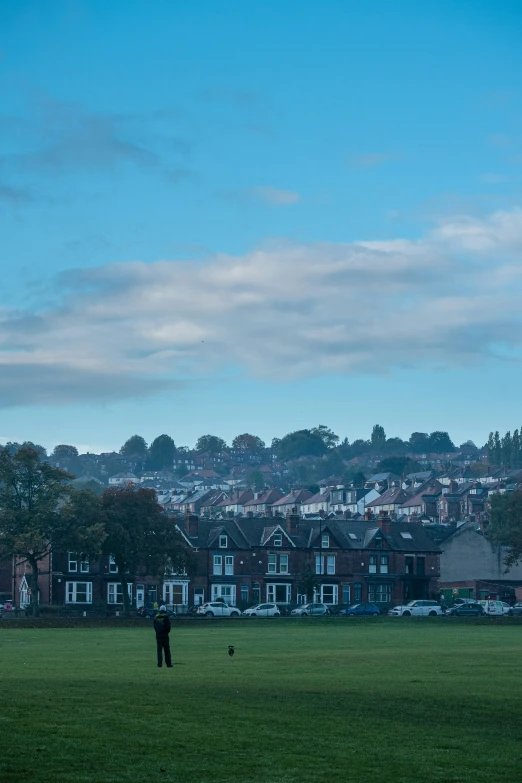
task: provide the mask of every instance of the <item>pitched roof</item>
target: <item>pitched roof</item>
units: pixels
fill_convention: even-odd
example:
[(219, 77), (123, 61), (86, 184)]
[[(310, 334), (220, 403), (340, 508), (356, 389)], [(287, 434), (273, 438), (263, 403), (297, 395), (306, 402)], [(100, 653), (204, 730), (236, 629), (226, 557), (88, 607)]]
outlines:
[(388, 489), (379, 497), (367, 504), (367, 508), (377, 507), (382, 505), (395, 504), (401, 504), (408, 498), (407, 494), (401, 487), (393, 487)]

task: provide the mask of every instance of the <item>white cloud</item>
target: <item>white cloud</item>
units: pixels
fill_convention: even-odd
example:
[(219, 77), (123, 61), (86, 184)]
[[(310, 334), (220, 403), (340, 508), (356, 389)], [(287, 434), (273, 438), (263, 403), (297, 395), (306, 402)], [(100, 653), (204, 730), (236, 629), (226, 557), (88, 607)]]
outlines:
[(39, 313), (0, 311), (0, 403), (7, 405), (79, 401), (106, 401), (148, 394), (239, 369), (252, 377), (278, 380), (335, 373), (387, 373), (401, 368), (460, 367), (521, 347), (520, 299), (522, 278), (522, 210), (495, 213), (482, 220), (461, 215), (441, 223), (422, 239), (351, 243), (273, 244), (241, 256), (219, 255), (202, 262), (161, 261), (151, 264), (130, 262), (71, 272), (60, 280), (64, 292), (62, 304)]
[(258, 187), (250, 190), (249, 192), (253, 198), (269, 204), (279, 206), (297, 203), (300, 199), (299, 194), (293, 191), (283, 190), (271, 187)]

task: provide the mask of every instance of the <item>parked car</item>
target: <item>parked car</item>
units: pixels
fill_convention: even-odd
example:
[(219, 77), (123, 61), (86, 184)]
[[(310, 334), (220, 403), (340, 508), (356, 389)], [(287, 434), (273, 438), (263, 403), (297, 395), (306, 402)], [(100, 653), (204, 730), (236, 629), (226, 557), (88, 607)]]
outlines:
[(325, 604), (321, 603), (307, 603), (292, 610), (291, 614), (300, 616), (317, 615), (325, 615), (329, 613), (329, 609)]
[(511, 606), (505, 602), (502, 602), (502, 611), (503, 615), (507, 615), (512, 616), (513, 614), (513, 610)]
[(512, 606), (513, 614), (514, 615), (522, 615), (522, 602), (517, 602)]
[(471, 598), (463, 599), (465, 598), (456, 598), (453, 603), (454, 603), (454, 606), (470, 603), (471, 604), (476, 604), (479, 602), (475, 599)]
[(408, 604), (397, 606), (388, 611), (388, 615), (393, 616), (431, 616), (444, 615), (441, 607), (436, 601), (430, 600), (412, 600)]
[(446, 614), (452, 616), (480, 616), (485, 614), (484, 610), (482, 606), (477, 602), (468, 602), (459, 604), (447, 610)]
[(276, 603), (264, 603), (248, 608), (241, 613), (244, 615), (254, 617), (269, 617), (280, 616), (281, 613)]
[(504, 611), (503, 602), (496, 600), (490, 599), (486, 599), (479, 602), (483, 608), (486, 615), (491, 616), (504, 616)]
[(338, 615), (349, 616), (378, 616), (380, 613), (379, 607), (373, 603), (364, 602), (352, 605), (345, 609), (339, 611)]
[(199, 607), (197, 613), (199, 615), (203, 615), (207, 617), (231, 617), (240, 615), (240, 611), (235, 607), (230, 606), (222, 601), (214, 601), (212, 602), (208, 602)]

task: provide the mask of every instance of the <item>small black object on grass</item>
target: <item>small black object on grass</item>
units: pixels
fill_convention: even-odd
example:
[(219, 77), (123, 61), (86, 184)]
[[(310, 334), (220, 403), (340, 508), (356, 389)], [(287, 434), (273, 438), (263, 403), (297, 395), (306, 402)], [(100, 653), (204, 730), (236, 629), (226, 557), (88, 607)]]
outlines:
[(234, 646), (229, 645), (228, 649), (228, 653), (230, 657), (233, 657), (235, 651), (234, 650)]

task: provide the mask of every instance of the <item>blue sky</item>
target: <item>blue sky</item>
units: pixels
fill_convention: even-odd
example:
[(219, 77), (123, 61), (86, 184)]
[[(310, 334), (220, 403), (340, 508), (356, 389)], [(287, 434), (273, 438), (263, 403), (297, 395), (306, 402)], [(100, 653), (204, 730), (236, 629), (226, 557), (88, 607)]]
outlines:
[(102, 0), (20, 0), (0, 5), (0, 267), (0, 441), (32, 439), (48, 446), (67, 441), (92, 450), (115, 448), (136, 431), (149, 440), (165, 431), (187, 446), (207, 431), (227, 438), (248, 430), (268, 440), (291, 430), (324, 423), (351, 440), (366, 436), (379, 421), (390, 435), (406, 437), (414, 430), (448, 429), (457, 442), (471, 438), (482, 444), (490, 429), (510, 430), (522, 424), (518, 411), (521, 338), (519, 313), (522, 237), (521, 3), (517, 2), (352, 2), (328, 0), (275, 2)]

